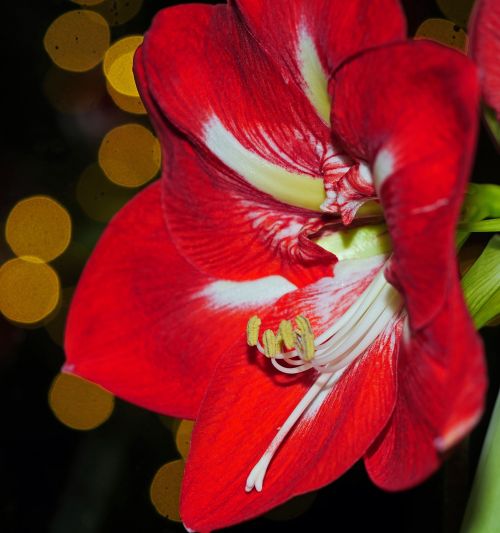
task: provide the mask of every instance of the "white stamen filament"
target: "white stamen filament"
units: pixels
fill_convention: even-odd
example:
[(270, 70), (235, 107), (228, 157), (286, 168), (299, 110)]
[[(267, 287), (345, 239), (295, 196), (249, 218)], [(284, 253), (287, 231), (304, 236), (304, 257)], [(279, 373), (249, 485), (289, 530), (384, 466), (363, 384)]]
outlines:
[[(359, 298), (334, 324), (315, 339), (316, 354), (313, 360), (305, 363), (301, 356), (300, 350), (296, 349), (288, 352), (278, 354), (272, 360), (273, 366), (285, 373), (295, 374), (313, 368), (317, 371), (331, 373), (342, 369), (358, 357), (378, 336), (402, 306), (402, 300), (397, 290), (385, 280), (383, 269), (381, 269)], [(258, 343), (257, 348), (264, 354), (264, 348)], [(291, 366), (282, 366), (281, 361)]]
[[(275, 368), (287, 374), (297, 374), (314, 368), (320, 375), (287, 419), (261, 458), (252, 470), (247, 479), (246, 486), (247, 491), (254, 489), (261, 491), (267, 469), (274, 455), (286, 436), (318, 395), (329, 385), (333, 386), (345, 369), (359, 357), (377, 338), (397, 315), (402, 308), (403, 302), (399, 292), (385, 280), (384, 269), (382, 267), (366, 289), (350, 308), (329, 328), (315, 338), (315, 357), (310, 361), (304, 361), (300, 348), (278, 354), (270, 360)], [(262, 345), (257, 342), (257, 347), (261, 353), (265, 353)]]
[(331, 375), (322, 374), (314, 383), (295, 408), (284, 424), (279, 430), (269, 446), (261, 458), (251, 471), (247, 479), (245, 491), (249, 492), (255, 488), (258, 492), (262, 491), (264, 478), (268, 467), (276, 451), (289, 432), (301, 416), (307, 409), (315, 398), (330, 384), (333, 384), (337, 377), (335, 374)]

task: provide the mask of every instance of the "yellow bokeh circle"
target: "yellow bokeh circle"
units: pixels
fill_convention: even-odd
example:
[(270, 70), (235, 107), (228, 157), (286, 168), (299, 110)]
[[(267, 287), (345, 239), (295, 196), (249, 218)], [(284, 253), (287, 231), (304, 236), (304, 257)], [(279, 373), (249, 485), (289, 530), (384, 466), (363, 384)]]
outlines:
[(474, 4), (475, 0), (437, 0), (437, 4), (442, 12), (447, 18), (461, 26), (462, 28), (466, 28), (468, 20)]
[(107, 21), (99, 14), (89, 10), (74, 10), (66, 13), (54, 20), (47, 30), (44, 39), (44, 47), (54, 63), (63, 69), (76, 72), (81, 72), (89, 70), (99, 64), (110, 44), (110, 30)]
[(99, 149), (99, 163), (106, 176), (113, 182), (124, 187), (139, 187), (153, 178), (159, 171), (161, 164), (161, 151), (158, 139), (146, 128), (138, 124), (129, 123), (115, 128), (104, 137)]
[(315, 491), (297, 496), (290, 500), (266, 513), (264, 517), (274, 521), (283, 521), (292, 520), (307, 512), (311, 508), (316, 498), (317, 494)]
[(171, 520), (180, 522), (179, 506), (180, 492), (184, 470), (184, 460), (176, 460), (163, 465), (156, 473), (150, 487), (150, 498), (154, 506), (159, 514)]
[(71, 237), (71, 218), (66, 209), (56, 201), (46, 196), (35, 196), (19, 201), (11, 211), (7, 220), (5, 232), (7, 241), (15, 254), (19, 256), (35, 256), (45, 261), (49, 261), (62, 254), (69, 244)]
[(465, 32), (452, 22), (444, 19), (432, 18), (424, 21), (419, 27), (415, 35), (415, 39), (427, 39), (432, 40), (444, 45), (458, 49), (466, 53), (468, 48), (468, 37)]
[(0, 267), (0, 310), (5, 317), (15, 322), (23, 324), (34, 324), (41, 321), (53, 312), (59, 303), (60, 293), (60, 283), (56, 272), (47, 264), (36, 258), (23, 257), (9, 260)]
[(132, 35), (119, 40), (112, 45), (107, 51), (104, 57), (103, 66), (104, 73), (108, 82), (112, 87), (116, 91), (124, 95), (138, 97), (139, 95), (136, 85), (133, 73), (133, 60), (136, 49), (143, 43), (143, 35)]
[(71, 374), (61, 373), (53, 380), (49, 393), (49, 404), (56, 417), (64, 424), (74, 429), (81, 430), (88, 430), (96, 428), (105, 422), (113, 412), (114, 406), (114, 396), (103, 388), (91, 382)]
[(84, 6), (94, 6), (99, 4), (103, 2), (105, 0), (73, 0), (71, 1), (75, 3)]
[(108, 22), (111, 26), (115, 26), (123, 24), (129, 21), (138, 14), (143, 4), (143, 0), (103, 0), (96, 5), (93, 9), (102, 15)]
[(179, 452), (185, 460), (187, 456), (189, 451), (191, 441), (191, 437), (194, 425), (194, 422), (190, 420), (182, 420), (177, 430), (176, 435), (176, 445)]
[(121, 109), (129, 113), (136, 114), (146, 114), (147, 112), (141, 100), (140, 96), (128, 96), (121, 93), (115, 90), (109, 82), (107, 82), (106, 85), (108, 92), (112, 99), (115, 104)]

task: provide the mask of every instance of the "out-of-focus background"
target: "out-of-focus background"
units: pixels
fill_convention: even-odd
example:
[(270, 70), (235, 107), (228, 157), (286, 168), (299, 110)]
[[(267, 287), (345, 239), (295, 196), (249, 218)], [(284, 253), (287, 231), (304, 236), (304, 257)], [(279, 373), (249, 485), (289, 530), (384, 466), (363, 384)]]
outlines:
[[(131, 70), (133, 54), (155, 13), (169, 2), (158, 0), (46, 0), (42, 2), (7, 2), (3, 6), (2, 143), (0, 205), (0, 532), (68, 533), (151, 532), (184, 531), (178, 517), (178, 494), (192, 423), (164, 418), (121, 401), (88, 382), (58, 373), (63, 361), (62, 341), (66, 311), (83, 266), (110, 217), (144, 186), (159, 176), (160, 148), (137, 92)], [(403, 493), (387, 494), (371, 485), (361, 464), (323, 491), (299, 499), (255, 521), (235, 527), (233, 531), (255, 531), (262, 527), (277, 531), (302, 531), (321, 521), (330, 531), (457, 532), (499, 378), (494, 376), (484, 421), (465, 444), (451, 454), (444, 468), (420, 487)], [(467, 47), (466, 22), (473, 0), (405, 0), (410, 35), (437, 39), (463, 50)], [(483, 127), (473, 179), (494, 182), (500, 164), (494, 148)], [(495, 347), (494, 330), (482, 331), (488, 349)], [(499, 364), (490, 353), (491, 375), (498, 376)]]

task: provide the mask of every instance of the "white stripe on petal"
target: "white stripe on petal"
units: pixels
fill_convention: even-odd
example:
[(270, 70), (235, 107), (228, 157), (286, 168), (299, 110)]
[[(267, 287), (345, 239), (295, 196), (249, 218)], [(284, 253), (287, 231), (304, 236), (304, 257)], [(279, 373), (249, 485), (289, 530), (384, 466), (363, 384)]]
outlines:
[(298, 61), (303, 79), (306, 85), (306, 93), (310, 101), (323, 121), (328, 125), (330, 124), (330, 119), (331, 103), (327, 88), (328, 83), (327, 78), (322, 66), (313, 40), (303, 24), (299, 31)]
[(394, 157), (392, 153), (386, 148), (379, 150), (374, 163), (373, 173), (374, 183), (378, 195), (380, 196), (380, 191), (382, 186), (385, 181), (394, 171)]
[(204, 124), (204, 140), (208, 148), (223, 162), (259, 190), (266, 193), (283, 202), (295, 206), (318, 211), (325, 198), (325, 191), (322, 179), (303, 174), (290, 172), (284, 168), (270, 162), (241, 145), (231, 132), (227, 130), (215, 114)]
[(284, 295), (297, 289), (295, 285), (282, 276), (274, 275), (251, 281), (240, 282), (234, 281), (219, 281), (213, 282), (208, 285), (201, 291), (193, 296), (196, 297), (206, 297), (209, 301), (210, 305), (218, 309), (225, 308), (249, 308), (272, 303)]

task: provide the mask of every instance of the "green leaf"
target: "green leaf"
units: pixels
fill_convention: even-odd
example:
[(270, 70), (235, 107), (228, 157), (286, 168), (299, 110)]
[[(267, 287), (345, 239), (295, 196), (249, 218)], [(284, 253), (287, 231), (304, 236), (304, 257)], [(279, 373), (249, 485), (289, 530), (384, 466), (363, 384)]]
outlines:
[(479, 329), (500, 313), (500, 235), (495, 235), (489, 242), (481, 255), (462, 279), (462, 285), (465, 297), (468, 307), (477, 329)]
[(500, 491), (500, 396), (499, 393), (484, 443), (472, 489), (461, 530), (461, 533), (496, 533), (500, 532), (499, 521)]
[(493, 138), (496, 142), (497, 146), (500, 146), (500, 123), (496, 116), (495, 111), (486, 106), (484, 115), (485, 119)]
[(477, 222), (465, 223), (458, 226), (459, 230), (470, 232), (495, 232), (500, 231), (500, 219), (490, 219)]

